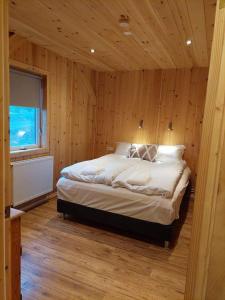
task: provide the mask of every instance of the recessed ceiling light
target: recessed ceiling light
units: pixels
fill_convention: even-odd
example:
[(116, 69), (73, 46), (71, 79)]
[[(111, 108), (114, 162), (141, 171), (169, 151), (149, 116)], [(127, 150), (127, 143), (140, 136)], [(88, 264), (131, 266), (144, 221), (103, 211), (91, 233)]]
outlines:
[(122, 33), (126, 36), (128, 36), (132, 35), (132, 32), (131, 31), (125, 31)]
[(188, 46), (192, 44), (192, 40), (188, 39), (186, 42), (186, 43)]
[(95, 53), (95, 49), (91, 48), (93, 49), (90, 49), (91, 54), (92, 53)]

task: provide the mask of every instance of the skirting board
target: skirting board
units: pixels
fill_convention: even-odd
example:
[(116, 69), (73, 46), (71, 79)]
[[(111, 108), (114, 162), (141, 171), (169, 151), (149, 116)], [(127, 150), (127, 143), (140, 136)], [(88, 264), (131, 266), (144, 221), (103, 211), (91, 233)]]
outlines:
[(52, 192), (50, 193), (31, 200), (27, 202), (17, 206), (14, 208), (19, 209), (24, 211), (28, 211), (32, 209), (45, 203), (51, 199), (55, 197), (56, 197), (56, 192)]

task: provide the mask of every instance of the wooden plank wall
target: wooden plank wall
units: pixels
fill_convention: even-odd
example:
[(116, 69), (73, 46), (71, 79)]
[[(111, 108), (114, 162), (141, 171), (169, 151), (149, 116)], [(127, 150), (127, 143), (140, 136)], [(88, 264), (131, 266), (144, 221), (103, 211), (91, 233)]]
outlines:
[[(25, 39), (18, 36), (13, 36), (10, 40), (10, 58), (23, 63), (43, 69), (49, 72), (49, 106), (50, 112), (49, 129), (50, 143), (49, 154), (54, 155), (55, 162), (54, 179), (55, 183), (62, 168), (75, 162), (91, 158), (93, 154), (93, 140), (94, 142), (93, 127), (96, 101), (94, 89), (94, 77), (95, 73), (88, 68), (73, 62), (39, 46), (32, 43)], [(18, 159), (24, 159), (32, 158), (35, 156), (25, 156)]]
[[(115, 142), (123, 141), (139, 143), (180, 144), (186, 144), (185, 158), (191, 168), (194, 182), (196, 175), (196, 167), (198, 157), (206, 89), (208, 72), (208, 68), (195, 68), (193, 69), (176, 69), (123, 72), (100, 72), (96, 74), (96, 93), (97, 97), (96, 128), (96, 139), (95, 156), (101, 155), (107, 152), (107, 147), (114, 147)], [(139, 121), (143, 119), (144, 123), (143, 129), (138, 129)], [(171, 120), (173, 124), (173, 131), (168, 131), (168, 125)]]
[[(206, 87), (207, 82), (208, 68), (156, 70), (124, 72), (102, 72), (96, 73), (88, 68), (57, 55), (18, 36), (10, 38), (10, 58), (49, 71), (50, 75), (50, 152), (55, 158), (55, 182), (59, 176), (59, 172), (63, 167), (72, 163), (105, 154), (108, 146), (114, 146), (116, 141), (124, 141), (142, 143), (176, 144), (180, 143), (185, 144), (187, 148), (185, 156), (193, 172), (193, 177), (195, 182), (197, 160), (198, 156)], [(140, 130), (137, 125), (142, 118), (144, 122), (144, 128)], [(168, 131), (168, 124), (172, 120), (174, 131)], [(25, 159), (34, 157), (26, 155)]]

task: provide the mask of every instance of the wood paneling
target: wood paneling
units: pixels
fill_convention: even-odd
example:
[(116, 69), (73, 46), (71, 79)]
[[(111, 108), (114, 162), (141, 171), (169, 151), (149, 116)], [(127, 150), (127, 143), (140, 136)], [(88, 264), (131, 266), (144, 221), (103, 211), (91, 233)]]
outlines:
[(11, 202), (10, 193), (10, 180), (8, 180), (10, 175), (9, 156), (9, 142), (8, 119), (9, 84), (8, 51), (8, 4), (7, 0), (2, 0), (0, 3), (0, 299), (6, 300), (11, 300), (10, 281), (11, 269), (9, 258), (10, 260), (10, 225), (9, 218), (5, 218), (5, 208), (9, 206)]
[(178, 242), (174, 249), (166, 249), (153, 244), (140, 241), (101, 229), (90, 226), (80, 224), (74, 221), (64, 220), (56, 212), (56, 202), (53, 200), (33, 210), (22, 216), (22, 242), (23, 246), (22, 269), (22, 291), (24, 300), (36, 299), (55, 300), (75, 299), (92, 300), (124, 300), (133, 299), (183, 300), (190, 239), (192, 212), (192, 199), (185, 224), (182, 228)]
[[(114, 146), (114, 142), (123, 141), (139, 143), (180, 144), (186, 145), (185, 158), (193, 173), (193, 178), (195, 178), (201, 132), (201, 126), (203, 115), (208, 72), (208, 68), (196, 68), (192, 69), (180, 69), (145, 71), (97, 73), (96, 78), (97, 111), (96, 118), (96, 138), (95, 157), (105, 153), (108, 146)], [(138, 128), (140, 120), (144, 120), (143, 130)], [(173, 131), (168, 131), (168, 125), (171, 120), (173, 127)]]
[[(94, 72), (87, 68), (55, 54), (50, 51), (31, 43), (25, 39), (14, 35), (10, 40), (10, 58), (17, 61), (48, 71), (49, 99), (48, 98), (49, 119), (48, 124), (49, 128), (49, 150), (47, 154), (53, 155), (55, 160), (55, 183), (59, 175), (60, 170), (65, 166), (69, 165), (77, 161), (91, 158), (93, 154), (93, 127), (95, 107), (96, 102), (94, 90)], [(20, 157), (16, 159), (22, 159), (31, 158), (37, 156), (31, 154)]]
[[(102, 71), (123, 70), (156, 69), (181, 68), (196, 66), (208, 66), (211, 47), (216, 0), (169, 0), (165, 1), (159, 0), (106, 0), (84, 0), (80, 1), (68, 0), (64, 1), (46, 0), (34, 0), (30, 1), (18, 0), (10, 0), (10, 29), (34, 42), (73, 60), (87, 65), (93, 69)], [(133, 34), (125, 37), (118, 22), (121, 14), (130, 17), (130, 29)], [(192, 45), (187, 48), (186, 39), (192, 39)], [(95, 55), (90, 54), (90, 48), (96, 48)]]
[(198, 174), (196, 189), (196, 195), (194, 213), (191, 248), (186, 290), (186, 300), (196, 300), (216, 300), (225, 299), (225, 200), (225, 100), (225, 8), (219, 9), (219, 3), (223, 1), (218, 1), (217, 8), (212, 52), (208, 83), (201, 144), (200, 151)]

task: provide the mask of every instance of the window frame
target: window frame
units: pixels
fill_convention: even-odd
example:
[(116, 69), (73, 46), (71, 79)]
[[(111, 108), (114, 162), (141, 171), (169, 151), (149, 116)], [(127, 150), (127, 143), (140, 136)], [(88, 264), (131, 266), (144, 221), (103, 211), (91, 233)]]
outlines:
[(10, 147), (10, 154), (11, 158), (14, 158), (39, 154), (44, 154), (49, 152), (49, 111), (48, 107), (49, 91), (49, 72), (45, 70), (23, 63), (14, 60), (10, 60), (10, 67), (11, 67), (20, 71), (29, 73), (43, 77), (43, 83), (42, 87), (43, 91), (42, 93), (43, 97), (41, 100), (39, 116), (38, 121), (37, 119), (39, 129), (37, 130), (38, 138), (38, 143), (34, 145), (30, 145), (22, 149), (19, 147)]

